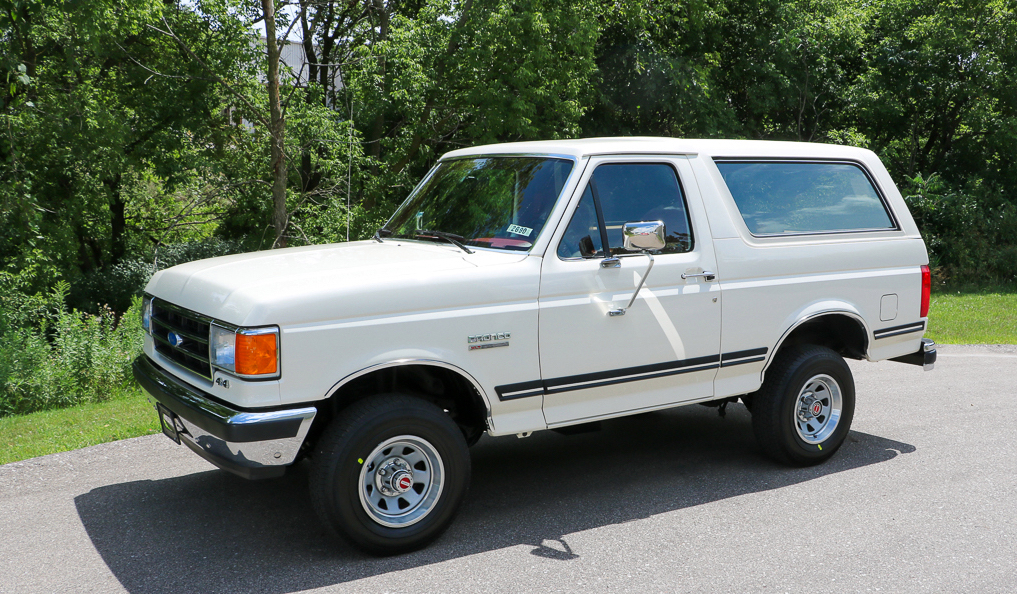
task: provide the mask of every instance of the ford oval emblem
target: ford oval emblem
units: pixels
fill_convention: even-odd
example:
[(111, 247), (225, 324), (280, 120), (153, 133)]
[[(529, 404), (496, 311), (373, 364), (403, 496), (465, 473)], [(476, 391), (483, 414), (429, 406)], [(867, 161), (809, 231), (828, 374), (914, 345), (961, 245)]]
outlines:
[(184, 338), (172, 331), (167, 334), (167, 339), (170, 344), (176, 347), (180, 347), (184, 342)]

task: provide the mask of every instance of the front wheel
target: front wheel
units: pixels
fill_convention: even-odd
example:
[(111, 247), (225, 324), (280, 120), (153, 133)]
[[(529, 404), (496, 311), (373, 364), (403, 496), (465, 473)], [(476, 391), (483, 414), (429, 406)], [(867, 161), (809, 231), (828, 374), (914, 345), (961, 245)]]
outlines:
[(843, 443), (849, 431), (854, 411), (855, 395), (853, 379), (849, 368), (841, 356), (829, 348), (811, 345), (792, 346), (780, 353), (768, 371), (762, 387), (752, 398), (752, 419), (754, 432), (760, 445), (766, 454), (779, 462), (794, 466), (807, 466), (820, 463), (830, 458)]
[(470, 459), (463, 433), (445, 412), (427, 401), (406, 395), (389, 394), (371, 397), (353, 404), (332, 421), (315, 448), (310, 477), (312, 502), (320, 518), (334, 531), (362, 550), (373, 554), (386, 555), (410, 551), (424, 546), (439, 536), (451, 523), (467, 490), (470, 474)]

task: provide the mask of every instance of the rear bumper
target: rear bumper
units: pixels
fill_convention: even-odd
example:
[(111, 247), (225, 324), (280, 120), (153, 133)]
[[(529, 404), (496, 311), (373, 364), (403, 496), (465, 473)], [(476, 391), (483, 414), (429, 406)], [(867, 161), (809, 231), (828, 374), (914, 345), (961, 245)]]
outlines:
[(254, 412), (235, 409), (214, 400), (208, 395), (169, 374), (143, 354), (133, 362), (133, 374), (154, 406), (160, 405), (171, 413), (172, 422), (182, 443), (216, 466), (247, 478), (265, 478), (282, 475), (287, 465), (293, 463), (305, 438), (317, 411), (314, 407), (310, 407), (264, 412)]
[(923, 338), (921, 347), (917, 352), (899, 357), (892, 358), (891, 360), (910, 364), (923, 366), (924, 371), (932, 370), (937, 359), (936, 345), (931, 339)]

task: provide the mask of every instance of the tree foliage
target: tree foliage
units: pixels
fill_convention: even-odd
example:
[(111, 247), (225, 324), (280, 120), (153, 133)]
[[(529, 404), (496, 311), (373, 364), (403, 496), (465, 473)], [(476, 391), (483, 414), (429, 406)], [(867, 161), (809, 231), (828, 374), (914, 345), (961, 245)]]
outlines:
[[(281, 68), (278, 120), (282, 127), (283, 205), (271, 150), (274, 133), (266, 78), (270, 53), (257, 29), (268, 5), (259, 0), (101, 0), (0, 0), (0, 256), (8, 273), (33, 268), (33, 290), (46, 290), (62, 279), (70, 283), (73, 304), (95, 308), (106, 285), (118, 287), (159, 261), (158, 251), (170, 245), (225, 239), (233, 249), (266, 249), (282, 239), (292, 245), (368, 237), (444, 151), (482, 143), (600, 135), (643, 135), (733, 137), (848, 143), (875, 149), (917, 209), (938, 264), (960, 270), (990, 255), (946, 241), (948, 221), (971, 215), (995, 225), (988, 244), (1011, 241), (1005, 208), (1015, 203), (1017, 130), (1017, 28), (1013, 0), (685, 0), (663, 3), (580, 0), (294, 0), (274, 3), (275, 31), (284, 54), (304, 56), (303, 66)], [(991, 267), (1000, 280), (1017, 274), (1004, 257)], [(117, 288), (106, 301), (126, 308), (125, 293)]]

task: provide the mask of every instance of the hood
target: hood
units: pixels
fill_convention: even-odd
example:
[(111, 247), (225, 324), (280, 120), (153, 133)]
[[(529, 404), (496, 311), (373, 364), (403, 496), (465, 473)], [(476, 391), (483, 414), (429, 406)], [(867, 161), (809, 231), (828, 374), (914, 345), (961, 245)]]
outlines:
[(282, 249), (227, 256), (186, 263), (156, 273), (146, 287), (146, 292), (180, 306), (235, 325), (252, 326), (270, 324), (287, 325), (381, 315), (457, 306), (457, 301), (466, 298), (449, 287), (478, 276), (478, 270), (517, 263), (529, 257), (524, 253), (477, 250), (472, 255), (446, 244), (386, 239), (382, 244), (372, 240), (358, 242)]

